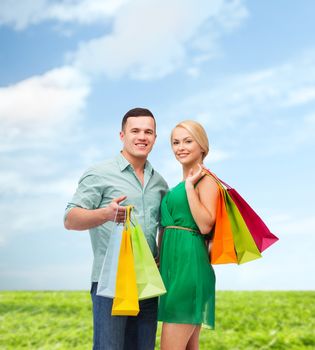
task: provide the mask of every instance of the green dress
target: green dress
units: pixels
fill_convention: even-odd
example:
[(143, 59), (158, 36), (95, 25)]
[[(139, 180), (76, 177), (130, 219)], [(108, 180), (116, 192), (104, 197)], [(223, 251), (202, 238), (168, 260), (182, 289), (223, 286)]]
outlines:
[[(174, 323), (202, 325), (206, 327), (214, 329), (215, 313), (215, 275), (212, 267), (209, 261), (209, 256), (205, 243), (204, 236), (199, 233), (176, 228), (165, 229), (162, 242), (160, 258), (160, 272), (167, 291), (168, 292), (160, 297), (158, 316), (159, 321)], [(161, 204), (161, 220), (162, 226), (178, 226), (192, 229), (198, 231), (198, 228), (191, 214), (185, 188), (185, 182), (181, 182), (167, 193), (164, 197)]]

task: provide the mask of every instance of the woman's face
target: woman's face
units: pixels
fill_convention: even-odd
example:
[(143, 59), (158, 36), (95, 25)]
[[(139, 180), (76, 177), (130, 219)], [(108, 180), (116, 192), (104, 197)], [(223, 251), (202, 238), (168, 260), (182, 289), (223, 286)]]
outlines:
[(192, 166), (197, 163), (202, 163), (202, 159), (203, 151), (200, 146), (192, 136), (185, 128), (181, 127), (176, 127), (173, 132), (172, 139), (172, 148), (175, 156), (178, 161), (183, 165), (190, 165)]

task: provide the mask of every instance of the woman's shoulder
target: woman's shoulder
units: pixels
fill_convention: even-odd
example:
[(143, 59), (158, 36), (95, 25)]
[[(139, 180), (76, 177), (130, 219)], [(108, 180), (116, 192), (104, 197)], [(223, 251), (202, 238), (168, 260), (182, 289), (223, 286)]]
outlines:
[(218, 191), (218, 186), (217, 182), (213, 179), (214, 178), (208, 175), (206, 173), (200, 180), (198, 183), (197, 188), (199, 188), (199, 190), (217, 191)]

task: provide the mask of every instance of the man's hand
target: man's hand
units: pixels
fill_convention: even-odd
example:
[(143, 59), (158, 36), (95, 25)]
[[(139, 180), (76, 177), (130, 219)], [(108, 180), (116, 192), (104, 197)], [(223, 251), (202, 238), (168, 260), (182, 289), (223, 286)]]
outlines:
[(126, 207), (118, 205), (128, 197), (126, 196), (121, 196), (117, 198), (114, 198), (112, 201), (106, 208), (108, 211), (108, 221), (114, 221), (118, 223), (122, 223), (125, 222), (126, 216)]

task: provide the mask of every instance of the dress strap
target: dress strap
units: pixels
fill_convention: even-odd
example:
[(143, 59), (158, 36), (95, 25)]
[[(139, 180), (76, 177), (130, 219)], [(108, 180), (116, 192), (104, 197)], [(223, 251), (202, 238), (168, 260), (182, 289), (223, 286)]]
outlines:
[(165, 229), (177, 229), (184, 230), (197, 233), (200, 233), (200, 231), (185, 227), (179, 226), (166, 226)]

